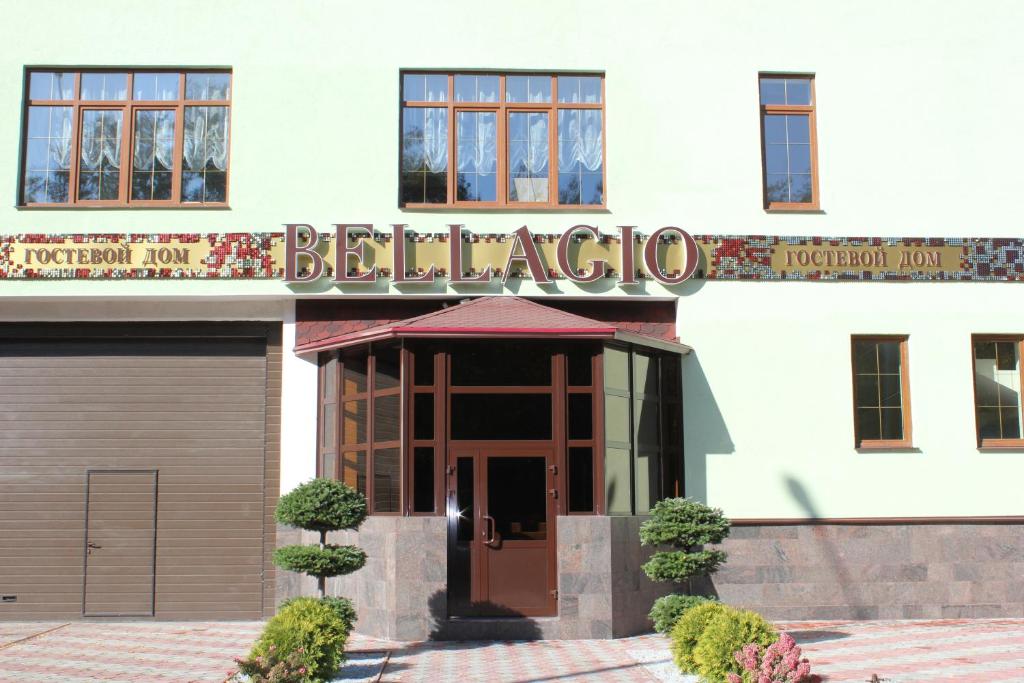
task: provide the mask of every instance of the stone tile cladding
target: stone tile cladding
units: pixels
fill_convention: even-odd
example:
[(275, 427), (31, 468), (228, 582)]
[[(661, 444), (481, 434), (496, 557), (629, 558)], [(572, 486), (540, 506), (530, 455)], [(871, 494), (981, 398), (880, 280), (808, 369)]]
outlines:
[(717, 594), (723, 601), (754, 609), (773, 619), (917, 619), (999, 617), (1024, 617), (1024, 524), (939, 524), (846, 525), (824, 524), (790, 526), (737, 526), (722, 546), (729, 556), (723, 568), (708, 581), (694, 582), (694, 592)]
[[(650, 582), (639, 568), (650, 552), (639, 545), (638, 530), (643, 517), (559, 516), (557, 521), (559, 616), (542, 618), (449, 620), (447, 616), (447, 523), (444, 517), (370, 516), (357, 532), (330, 534), (331, 543), (356, 543), (368, 553), (367, 566), (350, 576), (328, 580), (328, 593), (352, 598), (360, 615), (356, 631), (372, 637), (412, 641), (430, 639), (604, 639), (643, 633), (651, 627), (645, 615), (656, 597), (667, 591), (667, 587)], [(278, 600), (315, 593), (315, 580), (288, 572), (278, 571)], [(278, 527), (279, 544), (316, 541), (318, 537), (285, 527)]]

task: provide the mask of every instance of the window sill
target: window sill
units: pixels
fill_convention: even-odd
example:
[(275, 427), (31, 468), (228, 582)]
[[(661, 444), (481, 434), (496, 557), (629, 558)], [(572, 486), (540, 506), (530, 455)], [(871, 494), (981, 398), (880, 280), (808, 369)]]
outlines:
[(824, 210), (817, 207), (807, 206), (809, 207), (770, 207), (764, 208), (765, 213), (774, 214), (802, 214), (823, 215), (827, 213)]
[(1008, 439), (1004, 440), (992, 440), (982, 441), (978, 448), (980, 452), (1018, 451), (1024, 451), (1024, 439)]
[(921, 453), (922, 451), (911, 443), (903, 442), (879, 441), (877, 442), (863, 442), (859, 445), (855, 447), (856, 452), (861, 453), (888, 452)]
[(399, 211), (413, 213), (490, 213), (494, 214), (501, 213), (505, 214), (526, 213), (584, 213), (607, 214), (612, 212), (605, 206), (483, 206), (479, 207), (443, 205), (436, 206), (422, 205), (415, 205), (411, 206), (399, 206)]
[(204, 210), (226, 211), (232, 208), (227, 204), (184, 204), (170, 205), (152, 204), (138, 205), (116, 204), (63, 204), (61, 205), (15, 205), (15, 209), (19, 211), (73, 211), (84, 210), (88, 211), (107, 210), (128, 210), (132, 211), (153, 210), (163, 211), (168, 210), (185, 210), (189, 211)]

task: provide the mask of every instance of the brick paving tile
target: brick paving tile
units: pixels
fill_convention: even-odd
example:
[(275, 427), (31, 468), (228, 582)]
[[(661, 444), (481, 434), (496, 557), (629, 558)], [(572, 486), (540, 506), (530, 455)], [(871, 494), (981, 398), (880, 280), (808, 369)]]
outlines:
[[(152, 622), (75, 622), (52, 631), (60, 623), (0, 624), (0, 683), (82, 683), (100, 681), (152, 683), (223, 682), (236, 656), (245, 655), (262, 627), (260, 622), (184, 623)], [(962, 683), (1024, 683), (1024, 619), (869, 622), (807, 622), (780, 624), (799, 641), (816, 670), (829, 683), (867, 682), (873, 673), (886, 683), (927, 683), (948, 681)], [(381, 683), (478, 683), (651, 683), (683, 680), (673, 671), (667, 640), (657, 634), (617, 640), (504, 642), (401, 643), (353, 635), (348, 648), (354, 652), (392, 652)]]

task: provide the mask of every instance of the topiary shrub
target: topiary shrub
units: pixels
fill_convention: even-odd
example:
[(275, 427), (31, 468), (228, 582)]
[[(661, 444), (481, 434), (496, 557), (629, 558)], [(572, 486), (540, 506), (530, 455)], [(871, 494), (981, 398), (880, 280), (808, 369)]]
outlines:
[(715, 601), (715, 597), (694, 596), (688, 595), (672, 594), (657, 598), (648, 616), (654, 624), (656, 631), (667, 635), (682, 616), (690, 609), (706, 602)]
[(692, 659), (696, 666), (694, 672), (699, 674), (708, 683), (728, 683), (729, 673), (742, 675), (744, 668), (734, 654), (748, 644), (754, 643), (764, 647), (770, 646), (780, 638), (776, 629), (760, 615), (755, 612), (727, 607), (716, 614), (708, 621), (692, 652)]
[(670, 634), (671, 644), (670, 648), (676, 665), (684, 673), (695, 673), (697, 665), (693, 654), (700, 638), (709, 622), (723, 611), (733, 609), (718, 602), (708, 601), (690, 608), (679, 619), (672, 628)]
[(283, 524), (319, 532), (320, 541), (318, 546), (295, 545), (278, 548), (274, 553), (274, 564), (285, 569), (308, 574), (317, 578), (319, 597), (324, 598), (326, 577), (350, 574), (365, 565), (366, 554), (356, 546), (330, 545), (326, 543), (326, 534), (331, 531), (356, 529), (366, 517), (367, 509), (365, 497), (342, 482), (321, 478), (302, 484), (280, 498), (275, 513), (275, 519)]
[[(338, 616), (346, 625), (348, 632), (351, 633), (357, 620), (357, 615), (353, 604), (349, 599), (342, 597), (334, 597), (328, 596), (320, 599), (320, 602), (332, 608)], [(280, 603), (279, 610), (285, 608), (296, 600), (307, 599), (305, 598), (292, 598)]]
[[(727, 557), (721, 550), (698, 549), (702, 545), (721, 542), (728, 536), (730, 523), (720, 510), (686, 498), (671, 498), (657, 502), (651, 512), (651, 518), (640, 526), (641, 544), (647, 546), (667, 546), (672, 549), (655, 552), (643, 568), (648, 577), (656, 581), (689, 582), (692, 577), (714, 573)], [(670, 630), (683, 605), (682, 596), (669, 595), (657, 600), (649, 615), (658, 631), (664, 633)]]
[(682, 582), (695, 576), (709, 574), (715, 571), (726, 559), (726, 554), (719, 550), (695, 550), (698, 546), (721, 543), (729, 534), (730, 523), (720, 510), (686, 498), (671, 498), (657, 502), (651, 512), (651, 518), (642, 524), (640, 530), (641, 544), (647, 546), (670, 546), (673, 550), (656, 552), (642, 568), (652, 580)]
[(340, 616), (336, 607), (326, 601), (312, 598), (298, 598), (288, 602), (267, 623), (262, 634), (254, 646), (249, 658), (239, 662), (242, 672), (249, 674), (249, 662), (260, 665), (277, 660), (288, 661), (297, 657), (304, 671), (299, 672), (291, 665), (289, 672), (299, 673), (307, 683), (318, 683), (333, 676), (344, 661), (344, 647), (350, 632), (350, 625)]

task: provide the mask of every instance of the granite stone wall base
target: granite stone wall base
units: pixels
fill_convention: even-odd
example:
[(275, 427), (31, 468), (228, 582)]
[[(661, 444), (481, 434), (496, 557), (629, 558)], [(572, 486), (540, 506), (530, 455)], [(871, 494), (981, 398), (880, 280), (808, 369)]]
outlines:
[[(357, 532), (330, 534), (331, 543), (357, 544), (368, 553), (367, 566), (352, 575), (328, 580), (327, 590), (330, 595), (344, 595), (354, 601), (359, 617), (355, 631), (367, 635), (398, 640), (547, 639), (599, 639), (621, 637), (651, 630), (646, 616), (653, 601), (671, 587), (650, 582), (639, 567), (651, 553), (639, 545), (638, 529), (643, 517), (562, 516), (557, 518), (559, 615), (541, 618), (449, 619), (447, 615), (447, 567), (446, 520), (442, 517), (369, 517)], [(279, 601), (298, 595), (315, 595), (315, 580), (281, 570), (278, 575)], [(280, 543), (316, 543), (317, 535), (282, 527), (279, 532)]]
[(715, 594), (728, 603), (753, 609), (772, 619), (788, 620), (1024, 617), (1024, 524), (967, 524), (922, 524), (751, 526), (735, 526), (722, 548), (729, 553), (728, 561), (710, 581), (694, 582), (694, 592)]

